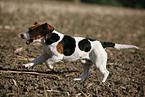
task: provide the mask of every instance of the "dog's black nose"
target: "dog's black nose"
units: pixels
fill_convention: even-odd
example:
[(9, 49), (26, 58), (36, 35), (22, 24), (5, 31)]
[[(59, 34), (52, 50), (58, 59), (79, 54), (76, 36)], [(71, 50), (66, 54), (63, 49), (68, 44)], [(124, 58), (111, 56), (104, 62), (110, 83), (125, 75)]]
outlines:
[(24, 38), (24, 35), (22, 34), (20, 34), (21, 38), (25, 39)]

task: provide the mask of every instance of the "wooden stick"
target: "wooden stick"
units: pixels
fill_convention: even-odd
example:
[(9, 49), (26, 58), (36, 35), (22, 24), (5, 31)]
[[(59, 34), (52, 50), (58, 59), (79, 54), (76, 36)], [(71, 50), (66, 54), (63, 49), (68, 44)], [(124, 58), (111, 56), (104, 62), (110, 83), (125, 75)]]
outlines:
[(37, 58), (30, 58), (20, 57), (16, 59), (19, 59), (17, 60), (28, 61), (32, 61)]
[(59, 92), (61, 91), (55, 90), (45, 90), (48, 92)]
[(5, 73), (16, 73), (29, 74), (40, 75), (53, 77), (58, 77), (56, 78), (61, 79), (58, 75), (48, 74), (35, 72), (30, 72), (18, 71), (13, 71), (7, 70), (9, 71), (1, 70), (0, 71), (0, 72)]

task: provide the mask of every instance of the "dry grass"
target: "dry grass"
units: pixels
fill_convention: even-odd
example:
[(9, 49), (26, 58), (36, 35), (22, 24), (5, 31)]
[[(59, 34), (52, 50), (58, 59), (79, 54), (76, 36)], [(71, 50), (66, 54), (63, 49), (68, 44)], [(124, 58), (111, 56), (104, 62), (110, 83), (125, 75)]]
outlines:
[[(121, 8), (109, 7), (105, 7), (92, 5), (78, 4), (76, 5), (71, 3), (63, 2), (53, 2), (42, 0), (43, 1), (36, 0), (35, 2), (24, 0), (25, 1), (18, 0), (17, 2), (11, 1), (1, 1), (1, 14), (7, 18), (8, 16), (9, 20), (1, 18), (1, 26), (6, 25), (4, 26), (10, 25), (12, 29), (22, 29), (20, 32), (25, 31), (26, 27), (30, 26), (33, 22), (37, 21), (43, 23), (43, 22), (47, 22), (55, 26), (57, 30), (62, 32), (66, 34), (71, 34), (75, 36), (84, 36), (91, 37), (95, 39), (107, 40), (112, 41), (116, 40), (117, 38), (121, 38), (122, 40), (126, 40), (126, 38), (130, 38), (130, 41), (132, 41), (132, 38), (136, 38), (138, 34), (142, 35), (144, 32), (144, 25), (145, 19), (144, 21), (145, 11), (143, 10), (137, 10)], [(107, 36), (112, 36), (113, 34), (115, 39), (111, 39)], [(128, 36), (123, 34), (128, 32)], [(95, 32), (96, 36), (93, 35)], [(115, 34), (118, 33), (120, 34)]]
[[(61, 96), (107, 96), (143, 96), (144, 90), (144, 82), (145, 48), (145, 10), (136, 10), (124, 8), (111, 7), (94, 5), (84, 4), (75, 4), (68, 2), (61, 2), (42, 0), (1, 0), (0, 3), (0, 49), (0, 65), (1, 69), (6, 68), (10, 70), (16, 69), (20, 71), (22, 70), (38, 72), (47, 72), (51, 74), (58, 74), (64, 80), (58, 80), (54, 78), (49, 78), (40, 76), (36, 76), (28, 74), (9, 74), (1, 72), (0, 81), (0, 96), (20, 96), (18, 95), (27, 96), (46, 96), (48, 93), (48, 97)], [(112, 41), (118, 43), (131, 44), (139, 46), (143, 50), (126, 50), (120, 51), (109, 49), (107, 50), (109, 58), (108, 59), (108, 65), (107, 67), (110, 72), (110, 76), (105, 84), (101, 83), (100, 82), (102, 76), (99, 71), (97, 71), (95, 67), (91, 69), (89, 78), (78, 82), (71, 80), (75, 77), (78, 77), (81, 73), (81, 63), (78, 61), (73, 63), (57, 64), (53, 65), (55, 66), (54, 71), (46, 70), (46, 65), (39, 65), (33, 68), (27, 69), (21, 67), (22, 62), (27, 64), (28, 60), (19, 60), (19, 57), (22, 56), (22, 58), (35, 58), (40, 55), (42, 50), (42, 46), (36, 46), (34, 45), (26, 46), (24, 40), (22, 40), (18, 37), (19, 33), (25, 32), (29, 26), (33, 24), (36, 21), (42, 23), (46, 22), (54, 26), (56, 30), (65, 34), (76, 36), (90, 37), (91, 38), (102, 41)], [(23, 46), (24, 50), (19, 49), (22, 52), (16, 52), (17, 48), (21, 48)], [(14, 83), (17, 83), (18, 88)]]

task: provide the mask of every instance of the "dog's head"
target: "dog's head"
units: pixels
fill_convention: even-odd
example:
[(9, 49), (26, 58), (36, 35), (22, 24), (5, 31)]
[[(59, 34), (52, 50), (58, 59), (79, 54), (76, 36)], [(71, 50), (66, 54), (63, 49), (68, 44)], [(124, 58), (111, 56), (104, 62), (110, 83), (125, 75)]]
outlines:
[(54, 29), (54, 27), (46, 23), (42, 24), (38, 24), (36, 21), (33, 25), (28, 28), (28, 31), (22, 34), (20, 34), (20, 35), (22, 39), (26, 39), (27, 40), (26, 43), (27, 44), (33, 43), (33, 41), (41, 38), (46, 36), (48, 34), (52, 33)]

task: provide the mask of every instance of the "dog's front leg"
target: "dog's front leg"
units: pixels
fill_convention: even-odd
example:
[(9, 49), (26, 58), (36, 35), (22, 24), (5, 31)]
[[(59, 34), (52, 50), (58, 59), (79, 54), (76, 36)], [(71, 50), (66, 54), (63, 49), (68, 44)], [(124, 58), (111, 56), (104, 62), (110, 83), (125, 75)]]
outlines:
[(53, 56), (46, 61), (46, 65), (49, 69), (53, 69), (52, 63), (53, 64), (57, 62), (60, 62), (63, 58), (63, 56), (54, 56), (56, 55)]
[(47, 56), (43, 54), (31, 62), (26, 64), (22, 64), (22, 66), (26, 67), (30, 67), (41, 63), (47, 60), (49, 58), (45, 57)]

